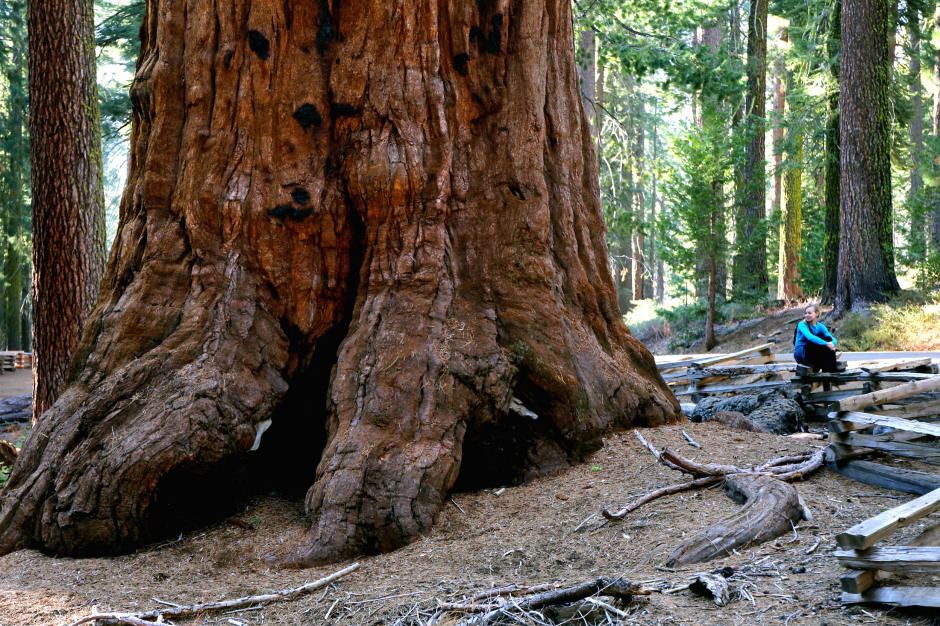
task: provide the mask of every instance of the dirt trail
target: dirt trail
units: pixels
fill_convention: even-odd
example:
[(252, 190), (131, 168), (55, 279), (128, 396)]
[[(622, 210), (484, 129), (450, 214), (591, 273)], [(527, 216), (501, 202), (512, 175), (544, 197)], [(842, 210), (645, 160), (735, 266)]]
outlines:
[(0, 399), (32, 393), (32, 369), (23, 368), (12, 371), (5, 371), (0, 377)]

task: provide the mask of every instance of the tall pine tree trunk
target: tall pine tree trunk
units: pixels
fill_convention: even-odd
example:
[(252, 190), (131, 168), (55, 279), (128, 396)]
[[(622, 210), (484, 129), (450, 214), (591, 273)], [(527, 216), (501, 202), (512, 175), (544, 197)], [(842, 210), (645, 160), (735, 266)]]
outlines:
[(802, 158), (803, 138), (796, 129), (791, 129), (796, 136), (789, 138), (788, 142), (794, 149), (787, 157), (789, 164), (783, 176), (783, 194), (784, 198), (780, 229), (780, 241), (778, 275), (778, 298), (789, 300), (801, 298), (803, 294), (799, 279), (799, 259), (802, 246)]
[(735, 290), (766, 299), (768, 282), (765, 219), (766, 215), (765, 200), (765, 108), (767, 33), (767, 0), (751, 0), (748, 22), (747, 67), (747, 96), (745, 108), (748, 143), (743, 174), (743, 198), (736, 217), (736, 240), (737, 254), (734, 261), (733, 278)]
[(841, 89), (839, 104), (841, 120), (841, 215), (838, 277), (836, 295), (836, 309), (844, 311), (885, 299), (900, 288), (895, 275), (892, 230), (891, 166), (890, 159), (891, 124), (889, 93), (891, 70), (888, 39), (892, 13), (890, 3), (883, 0), (844, 0), (842, 20)]
[(27, 128), (27, 75), (23, 72), (26, 52), (26, 2), (10, 2), (8, 9), (7, 19), (0, 29), (0, 37), (6, 41), (11, 58), (5, 60), (9, 65), (6, 74), (6, 127), (2, 130), (8, 161), (0, 166), (0, 190), (5, 240), (3, 276), (6, 283), (3, 300), (3, 329), (7, 350), (23, 350), (29, 347), (29, 333), (23, 333), (24, 293), (29, 282), (29, 262), (27, 256), (25, 230), (28, 224), (28, 214), (25, 193), (29, 182)]
[[(569, 0), (456, 3), (350, 0), (314, 6), (276, 0), (205, 3), (148, 0), (139, 66), (132, 90), (134, 117), (129, 181), (123, 197), (119, 232), (98, 302), (84, 333), (72, 382), (34, 432), (13, 468), (0, 510), (0, 553), (28, 545), (64, 555), (125, 551), (163, 532), (222, 487), (241, 488), (233, 467), (265, 451), (307, 484), (308, 542), (286, 561), (301, 565), (397, 547), (427, 532), (458, 476), (507, 480), (559, 470), (600, 447), (602, 433), (616, 425), (665, 423), (679, 417), (679, 405), (660, 377), (650, 353), (624, 328), (610, 277), (594, 150), (578, 92)], [(514, 398), (539, 416), (518, 416)]]
[(911, 217), (909, 246), (914, 259), (922, 260), (926, 258), (926, 219), (922, 208), (923, 198), (923, 182), (921, 156), (923, 149), (923, 112), (920, 52), (921, 54), (920, 18), (916, 4), (909, 4), (907, 11), (908, 33), (910, 41), (909, 60), (909, 87), (911, 106), (910, 141), (910, 186), (908, 199)]
[[(940, 186), (934, 186), (934, 193), (930, 204), (929, 221), (929, 228), (928, 257), (936, 266), (940, 266)], [(940, 48), (937, 48), (935, 55), (934, 72), (934, 82), (936, 87), (934, 92), (932, 118), (932, 128), (934, 138), (940, 137)], [(933, 19), (935, 32), (940, 30), (940, 3), (938, 3)]]
[[(781, 212), (783, 203), (782, 182), (783, 146), (786, 99), (787, 89), (787, 76), (785, 60), (785, 54), (781, 52), (775, 60), (774, 69), (773, 99), (774, 125), (772, 132), (773, 158), (773, 194), (771, 202), (772, 211), (777, 215)], [(788, 42), (788, 32), (784, 27), (780, 33), (780, 42)]]
[(33, 259), (34, 415), (36, 419), (49, 409), (66, 385), (71, 357), (76, 353), (82, 326), (88, 316), (97, 296), (105, 260), (105, 233), (101, 145), (95, 65), (95, 54), (92, 0), (29, 0), (28, 7)]
[(828, 304), (835, 301), (838, 270), (841, 208), (841, 190), (840, 117), (839, 113), (840, 81), (841, 24), (842, 0), (834, 0), (830, 12), (827, 42), (827, 55), (830, 61), (831, 81), (827, 97), (827, 116), (826, 133), (824, 242), (822, 259), (823, 267), (823, 281), (821, 299)]
[(635, 300), (645, 299), (646, 295), (644, 287), (648, 281), (645, 251), (645, 233), (648, 227), (646, 213), (645, 172), (645, 107), (640, 94), (636, 92), (633, 110), (635, 111), (634, 124), (635, 133), (633, 149), (636, 175), (635, 184), (635, 219), (637, 227), (634, 231), (633, 246), (633, 296)]

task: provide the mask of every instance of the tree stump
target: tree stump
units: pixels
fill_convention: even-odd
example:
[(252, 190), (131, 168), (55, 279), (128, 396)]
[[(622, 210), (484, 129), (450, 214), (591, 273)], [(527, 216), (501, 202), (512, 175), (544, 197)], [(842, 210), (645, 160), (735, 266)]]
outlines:
[[(302, 3), (268, 0), (187, 5), (179, 0), (148, 0), (138, 69), (131, 93), (134, 110), (129, 181), (122, 200), (120, 226), (98, 302), (85, 329), (68, 388), (32, 434), (13, 470), (0, 510), (0, 554), (26, 545), (70, 556), (126, 551), (173, 528), (177, 516), (223, 488), (241, 489), (241, 463), (267, 451), (268, 472), (287, 474), (309, 488), (305, 506), (312, 524), (307, 546), (288, 561), (303, 565), (396, 548), (428, 530), (455, 481), (482, 467), (525, 475), (555, 470), (598, 449), (602, 432), (617, 425), (670, 423), (680, 416), (678, 403), (658, 374), (652, 355), (623, 326), (609, 269), (597, 183), (597, 160), (578, 94), (568, 0), (421, 4), (384, 0)], [(509, 411), (514, 398), (537, 415), (536, 419)]]

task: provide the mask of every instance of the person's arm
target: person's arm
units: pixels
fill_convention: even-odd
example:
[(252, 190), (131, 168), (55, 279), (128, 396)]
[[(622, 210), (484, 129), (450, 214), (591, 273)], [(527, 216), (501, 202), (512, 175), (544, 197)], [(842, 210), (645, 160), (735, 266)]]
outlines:
[(832, 343), (833, 345), (837, 345), (837, 341), (824, 325), (820, 323), (818, 325), (824, 333), (828, 341)]
[(816, 344), (826, 346), (828, 343), (812, 333), (805, 321), (801, 321), (798, 326), (798, 331), (803, 335), (806, 340)]

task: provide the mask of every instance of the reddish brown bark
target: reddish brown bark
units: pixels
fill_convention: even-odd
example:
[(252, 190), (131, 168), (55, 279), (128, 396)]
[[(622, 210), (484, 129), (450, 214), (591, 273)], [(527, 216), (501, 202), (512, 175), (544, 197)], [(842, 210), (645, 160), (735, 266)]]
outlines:
[(841, 88), (839, 103), (841, 126), (841, 210), (839, 254), (835, 306), (841, 312), (883, 300), (900, 290), (895, 271), (892, 232), (891, 159), (891, 114), (890, 95), (891, 67), (888, 42), (891, 26), (891, 5), (877, 0), (844, 0), (842, 10)]
[(32, 183), (33, 287), (34, 417), (38, 417), (48, 410), (65, 387), (70, 361), (78, 346), (80, 331), (94, 304), (105, 265), (105, 233), (102, 166), (97, 94), (92, 0), (28, 0), (31, 171)]
[[(326, 443), (301, 441), (310, 469), (323, 452), (305, 503), (312, 523), (308, 545), (289, 560), (299, 565), (397, 547), (428, 529), (460, 472), (518, 467), (521, 476), (553, 471), (597, 448), (604, 429), (628, 423), (659, 424), (676, 419), (680, 410), (646, 350), (622, 325), (608, 265), (591, 132), (579, 102), (568, 1), (418, 2), (348, 0), (341, 3), (223, 2), (196, 9), (179, 0), (148, 0), (139, 67), (132, 92), (135, 114), (129, 183), (123, 199), (120, 230), (100, 297), (81, 345), (81, 370), (23, 449), (0, 508), (0, 553), (27, 545), (70, 555), (125, 550), (161, 531), (158, 522), (200, 471), (244, 459), (269, 418), (275, 428), (327, 428)], [(279, 409), (292, 394), (305, 400), (317, 386), (328, 389), (328, 411)], [(514, 396), (539, 417), (518, 417), (509, 410)]]

